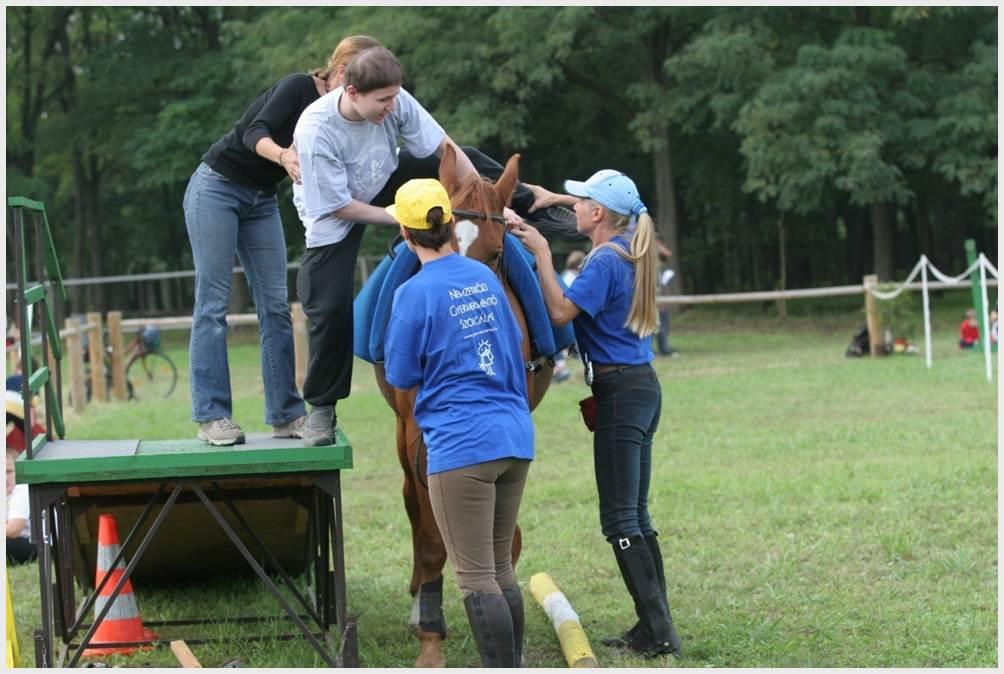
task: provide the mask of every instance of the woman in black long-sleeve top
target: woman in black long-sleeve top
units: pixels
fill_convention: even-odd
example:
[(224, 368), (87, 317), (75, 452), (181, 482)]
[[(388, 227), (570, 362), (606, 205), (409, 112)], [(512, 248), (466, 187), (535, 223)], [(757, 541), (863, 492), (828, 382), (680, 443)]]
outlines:
[(380, 43), (365, 36), (349, 36), (341, 41), (324, 69), (285, 76), (254, 100), (232, 130), (213, 144), (190, 179), (184, 200), (184, 212), (196, 270), (196, 291), (190, 347), (190, 379), (193, 421), (199, 424), (198, 438), (213, 445), (231, 445), (245, 442), (245, 434), (232, 418), (232, 400), (228, 365), (226, 314), (230, 292), (233, 259), (236, 252), (248, 280), (259, 319), (266, 423), (273, 425), (274, 437), (300, 437), (306, 408), (295, 384), (294, 352), (287, 286), (287, 254), (276, 196), (278, 184), (287, 176), (299, 181), (299, 165), (295, 149), (291, 147), (294, 129), (303, 110), (335, 86), (337, 75), (357, 52)]

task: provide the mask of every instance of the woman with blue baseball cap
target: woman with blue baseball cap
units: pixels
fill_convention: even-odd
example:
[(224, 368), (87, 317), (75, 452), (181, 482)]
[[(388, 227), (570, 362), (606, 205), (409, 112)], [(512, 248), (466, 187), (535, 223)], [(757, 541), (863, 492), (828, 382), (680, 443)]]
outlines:
[(654, 225), (633, 181), (621, 172), (607, 169), (598, 172), (584, 182), (569, 180), (563, 184), (567, 195), (554, 201), (572, 204), (579, 232), (589, 237), (593, 245), (574, 284), (565, 290), (558, 284), (548, 243), (534, 228), (521, 223), (512, 231), (536, 257), (537, 271), (552, 323), (560, 326), (572, 321), (596, 407), (594, 430), (594, 463), (602, 531), (611, 544), (623, 579), (634, 601), (638, 623), (621, 636), (603, 640), (604, 645), (628, 649), (646, 656), (679, 653), (681, 641), (675, 630), (668, 602), (661, 551), (647, 506), (653, 439), (661, 415), (661, 388), (652, 361), (651, 337), (658, 329), (656, 298), (656, 249)]

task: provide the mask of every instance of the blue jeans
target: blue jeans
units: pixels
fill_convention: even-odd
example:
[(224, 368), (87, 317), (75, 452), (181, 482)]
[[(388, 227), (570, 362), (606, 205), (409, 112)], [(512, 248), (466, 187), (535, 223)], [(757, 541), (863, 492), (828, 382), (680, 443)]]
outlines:
[(648, 494), (651, 475), (652, 441), (660, 419), (662, 398), (660, 385), (655, 371), (647, 364), (596, 374), (591, 388), (598, 404), (596, 428), (594, 434), (594, 468), (599, 499), (600, 521), (604, 536), (612, 543), (621, 538), (656, 534), (648, 510)]
[(193, 421), (202, 422), (232, 416), (232, 402), (227, 350), (227, 314), (235, 252), (244, 269), (258, 315), (265, 402), (265, 422), (274, 425), (286, 423), (305, 414), (305, 407), (296, 386), (293, 339), (287, 288), (287, 254), (276, 196), (235, 184), (202, 162), (190, 178), (184, 199), (184, 212), (196, 270), (195, 301), (190, 346), (190, 379)]

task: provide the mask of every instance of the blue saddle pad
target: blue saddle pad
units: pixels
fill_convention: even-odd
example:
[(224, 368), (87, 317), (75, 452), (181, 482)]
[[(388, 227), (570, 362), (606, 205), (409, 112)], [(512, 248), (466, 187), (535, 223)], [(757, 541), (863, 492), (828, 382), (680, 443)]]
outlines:
[[(534, 349), (534, 355), (543, 355), (550, 357), (558, 352), (571, 346), (575, 341), (574, 331), (571, 323), (559, 327), (551, 324), (537, 276), (535, 260), (516, 237), (506, 233), (503, 257), (506, 267), (506, 278), (520, 302), (524, 312)], [(568, 287), (557, 273), (556, 278), (563, 290)]]
[(383, 282), (391, 265), (393, 259), (389, 256), (385, 256), (371, 274), (360, 290), (353, 302), (353, 351), (356, 356), (368, 362), (373, 363), (369, 347), (369, 338), (372, 321)]
[[(353, 349), (356, 356), (371, 363), (382, 362), (384, 358), (384, 341), (396, 289), (417, 272), (420, 266), (417, 256), (402, 243), (395, 248), (395, 257), (386, 256), (372, 273), (354, 300), (354, 318)], [(523, 309), (531, 339), (531, 350), (534, 356), (543, 355), (549, 357), (574, 343), (574, 334), (571, 324), (557, 328), (551, 325), (534, 267), (533, 259), (514, 236), (506, 234), (503, 255), (506, 277)], [(558, 275), (559, 284), (566, 287)]]
[(395, 257), (385, 256), (360, 290), (353, 303), (353, 350), (355, 355), (371, 363), (383, 361), (383, 339), (393, 300), (394, 290), (417, 271), (419, 266), (418, 259), (402, 241), (395, 249)]

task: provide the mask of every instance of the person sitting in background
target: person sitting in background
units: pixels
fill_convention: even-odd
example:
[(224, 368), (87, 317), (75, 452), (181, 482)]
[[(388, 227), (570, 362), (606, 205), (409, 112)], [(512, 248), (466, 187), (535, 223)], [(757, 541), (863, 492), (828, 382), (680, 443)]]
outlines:
[[(561, 272), (561, 277), (566, 286), (570, 286), (579, 274), (585, 255), (581, 250), (574, 250), (566, 257), (565, 269)], [(553, 379), (556, 383), (560, 383), (568, 379), (571, 375), (571, 371), (566, 364), (570, 349), (564, 349), (556, 355)]]
[(7, 563), (11, 565), (27, 563), (34, 560), (37, 555), (36, 549), (30, 540), (30, 516), (28, 492), (28, 486), (24, 484), (19, 485), (15, 483), (15, 461), (19, 451), (9, 448), (6, 452), (6, 483), (7, 505), (5, 516), (6, 526), (6, 549)]
[(965, 318), (960, 325), (959, 332), (960, 336), (959, 349), (972, 349), (979, 340), (979, 329), (975, 309), (968, 309), (965, 313)]
[(989, 321), (990, 319), (990, 329), (989, 327), (991, 346), (992, 350), (996, 351), (999, 339), (999, 321), (997, 308), (996, 308), (990, 312)]
[[(6, 447), (8, 451), (14, 450), (18, 452), (24, 451), (26, 447), (24, 419), (25, 418), (24, 407), (21, 395), (17, 391), (7, 390), (5, 394), (6, 420)], [(47, 430), (36, 421), (37, 415), (32, 404), (30, 415), (32, 422), (31, 430), (33, 436), (44, 434)]]

